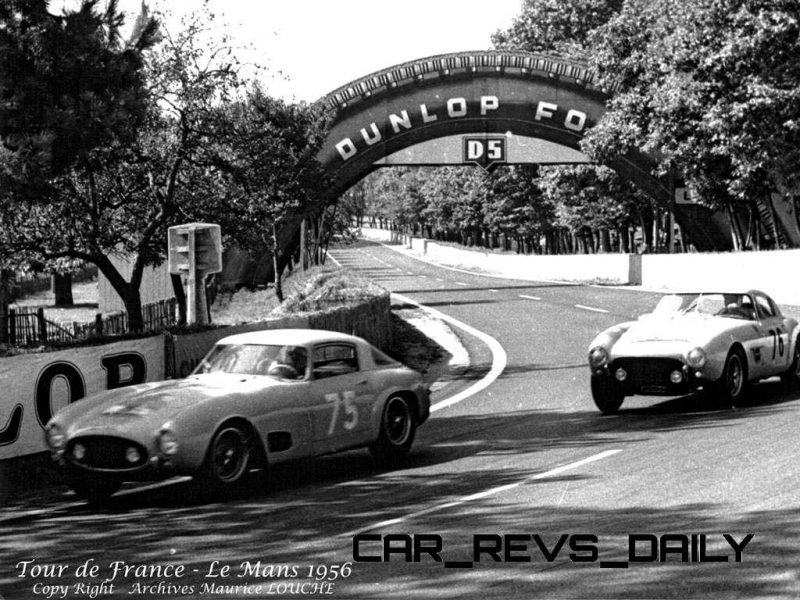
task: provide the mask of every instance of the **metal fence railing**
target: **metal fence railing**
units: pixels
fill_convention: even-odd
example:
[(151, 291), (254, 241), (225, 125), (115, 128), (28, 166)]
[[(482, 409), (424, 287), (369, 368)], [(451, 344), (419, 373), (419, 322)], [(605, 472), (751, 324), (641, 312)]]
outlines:
[[(107, 315), (97, 314), (93, 321), (85, 322), (65, 322), (57, 323), (47, 319), (43, 307), (18, 307), (9, 309), (5, 324), (8, 342), (11, 346), (33, 346), (56, 343), (62, 345), (83, 341), (91, 337), (125, 334), (129, 332), (128, 314), (123, 312)], [(176, 299), (173, 298), (143, 305), (143, 332), (157, 332), (176, 323)]]

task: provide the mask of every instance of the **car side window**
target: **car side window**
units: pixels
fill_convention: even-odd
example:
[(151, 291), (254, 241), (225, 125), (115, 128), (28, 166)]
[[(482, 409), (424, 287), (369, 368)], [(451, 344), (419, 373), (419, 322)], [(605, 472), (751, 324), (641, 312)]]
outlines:
[(315, 346), (312, 353), (312, 375), (314, 379), (319, 379), (351, 373), (359, 370), (356, 348), (352, 344), (336, 343)]
[(774, 308), (766, 297), (760, 295), (756, 295), (755, 297), (759, 318), (762, 319), (770, 318), (776, 316)]
[(371, 350), (373, 362), (377, 367), (390, 366), (395, 366), (398, 364), (397, 361), (391, 358), (376, 348), (372, 348)]

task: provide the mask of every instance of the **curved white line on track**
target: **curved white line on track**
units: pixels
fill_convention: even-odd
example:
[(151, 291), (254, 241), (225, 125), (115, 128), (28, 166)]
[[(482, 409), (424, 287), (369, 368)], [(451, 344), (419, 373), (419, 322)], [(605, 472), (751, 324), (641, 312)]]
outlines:
[(458, 403), (483, 390), (496, 380), (507, 366), (507, 353), (496, 339), (481, 331), (435, 309), (426, 306), (404, 295), (393, 293), (392, 295), (402, 302), (414, 305), (426, 311), (483, 341), (489, 348), (492, 353), (492, 365), (490, 371), (481, 379), (462, 391), (431, 406), (431, 413), (435, 412)]
[(408, 520), (478, 500), (517, 488), (529, 482), (553, 477), (562, 473), (603, 459), (619, 453), (621, 449), (614, 449), (604, 451), (577, 461), (551, 469), (547, 471), (523, 478), (516, 482), (500, 486), (462, 497), (456, 500), (433, 506), (404, 516), (386, 520), (343, 534), (339, 537), (348, 538), (369, 531), (398, 524)]
[(336, 259), (329, 251), (327, 254), (327, 257), (331, 259), (337, 267), (342, 268), (342, 266), (341, 262)]

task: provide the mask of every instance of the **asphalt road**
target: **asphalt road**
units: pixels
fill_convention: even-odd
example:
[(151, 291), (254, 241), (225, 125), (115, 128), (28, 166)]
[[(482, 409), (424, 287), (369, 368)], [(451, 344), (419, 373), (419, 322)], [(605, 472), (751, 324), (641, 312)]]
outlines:
[[(628, 399), (618, 415), (605, 417), (595, 409), (588, 390), (587, 345), (598, 331), (653, 308), (657, 295), (617, 289), (501, 280), (434, 267), (375, 244), (333, 251), (337, 261), (400, 293), (491, 336), (504, 348), (508, 363), (499, 378), (478, 393), (436, 412), (420, 430), (407, 468), (383, 473), (375, 471), (367, 452), (358, 451), (275, 469), (271, 490), (224, 501), (208, 501), (185, 482), (118, 496), (107, 511), (96, 513), (79, 504), (62, 504), (1, 523), (0, 595), (10, 598), (48, 597), (41, 585), (68, 585), (66, 598), (89, 598), (89, 588), (74, 588), (76, 582), (97, 585), (98, 597), (186, 597), (485, 598), (794, 598), (800, 596), (800, 444), (796, 433), (800, 395), (770, 381), (755, 386), (748, 407), (720, 410), (693, 397)], [(474, 335), (460, 332), (474, 364), (460, 381), (434, 394), (434, 404), (486, 376), (494, 359), (487, 344)], [(136, 572), (133, 566), (184, 565), (184, 574)], [(68, 565), (62, 578), (42, 571), (32, 578), (32, 567), (45, 564)], [(98, 577), (75, 578), (74, 570), (87, 561), (100, 566)], [(133, 568), (109, 581), (115, 560)], [(354, 537), (360, 535), (359, 556), (381, 562), (354, 562)], [(404, 554), (405, 541), (416, 542), (423, 552)], [(19, 563), (36, 559), (22, 578)], [(311, 587), (315, 575), (329, 583)], [(383, 561), (385, 543), (394, 551)]]

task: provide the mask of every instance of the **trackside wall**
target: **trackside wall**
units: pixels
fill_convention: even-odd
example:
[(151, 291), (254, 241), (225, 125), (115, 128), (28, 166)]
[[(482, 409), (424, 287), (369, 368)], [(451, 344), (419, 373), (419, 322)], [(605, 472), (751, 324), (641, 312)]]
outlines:
[[(412, 236), (404, 235), (399, 242), (401, 246), (440, 264), (458, 268), (479, 270), (500, 275), (506, 277), (527, 280), (592, 281), (607, 283), (625, 284), (639, 275), (632, 268), (629, 255), (620, 254), (570, 255), (528, 255), (481, 251), (476, 249), (465, 249)], [(379, 229), (361, 228), (363, 238), (378, 241), (386, 241), (388, 232)]]
[[(800, 249), (751, 252), (661, 254), (523, 255), (460, 248), (405, 235), (397, 247), (444, 266), (474, 270), (521, 280), (549, 280), (569, 282), (640, 285), (644, 288), (657, 291), (704, 290), (731, 288), (760, 289), (769, 294), (780, 304), (800, 306), (800, 286), (793, 275), (800, 263)], [(386, 231), (362, 228), (363, 238), (384, 241)]]
[(708, 253), (661, 255), (642, 255), (642, 285), (653, 288), (710, 290), (714, 288), (722, 289), (731, 286), (759, 289), (771, 295), (779, 304), (800, 305), (800, 286), (795, 275), (800, 264), (800, 249), (787, 250), (727, 253)]

